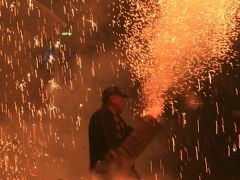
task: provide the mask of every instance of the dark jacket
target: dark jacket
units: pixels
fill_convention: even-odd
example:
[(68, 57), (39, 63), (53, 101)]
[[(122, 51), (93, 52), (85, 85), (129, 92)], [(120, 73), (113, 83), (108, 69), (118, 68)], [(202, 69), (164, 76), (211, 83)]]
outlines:
[(118, 147), (121, 143), (130, 133), (133, 129), (132, 127), (126, 125), (126, 124), (120, 116), (118, 117), (120, 118), (123, 125), (122, 129), (121, 129), (124, 135), (120, 138), (116, 136), (118, 131), (116, 127), (116, 122), (112, 113), (106, 107), (102, 107), (93, 114), (90, 121), (89, 128), (89, 135), (90, 157), (90, 169), (93, 169), (95, 166), (97, 161), (99, 161), (103, 160), (104, 156), (112, 149), (114, 149)]

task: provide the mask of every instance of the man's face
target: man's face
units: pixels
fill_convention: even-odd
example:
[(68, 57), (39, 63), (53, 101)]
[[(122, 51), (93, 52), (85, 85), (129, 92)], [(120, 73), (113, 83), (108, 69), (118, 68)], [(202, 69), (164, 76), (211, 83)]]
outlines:
[(110, 103), (115, 110), (117, 114), (118, 112), (118, 114), (122, 113), (126, 104), (126, 102), (125, 98), (122, 97), (118, 95), (112, 95), (110, 98)]

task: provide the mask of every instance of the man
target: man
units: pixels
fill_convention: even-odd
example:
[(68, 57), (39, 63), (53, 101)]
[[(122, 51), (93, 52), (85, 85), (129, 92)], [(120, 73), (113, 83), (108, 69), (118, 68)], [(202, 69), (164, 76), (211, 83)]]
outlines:
[[(114, 153), (114, 149), (120, 146), (121, 142), (123, 142), (126, 138), (132, 132), (133, 128), (127, 125), (124, 121), (120, 115), (123, 111), (126, 103), (127, 94), (125, 94), (118, 86), (114, 86), (105, 89), (102, 94), (102, 107), (93, 114), (90, 121), (89, 128), (89, 134), (90, 156), (90, 169), (93, 174), (97, 175), (99, 179), (107, 180), (114, 179), (110, 174), (117, 172), (108, 172), (110, 168), (106, 167), (100, 166), (101, 162), (106, 158), (106, 156), (110, 154), (114, 156), (118, 156)], [(138, 179), (138, 176), (132, 165), (129, 175), (135, 178), (133, 179)]]

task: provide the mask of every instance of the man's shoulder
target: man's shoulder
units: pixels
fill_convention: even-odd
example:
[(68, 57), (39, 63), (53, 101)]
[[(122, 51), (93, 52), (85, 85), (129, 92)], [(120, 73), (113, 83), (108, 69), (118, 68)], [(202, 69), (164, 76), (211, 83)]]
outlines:
[(94, 112), (91, 118), (91, 121), (95, 121), (107, 118), (110, 118), (112, 116), (110, 111), (108, 109), (101, 107), (103, 108), (101, 108)]

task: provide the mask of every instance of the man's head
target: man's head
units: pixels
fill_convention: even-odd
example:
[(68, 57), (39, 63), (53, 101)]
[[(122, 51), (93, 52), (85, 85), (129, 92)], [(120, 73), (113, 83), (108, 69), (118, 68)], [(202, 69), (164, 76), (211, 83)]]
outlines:
[(129, 96), (121, 90), (122, 89), (116, 86), (112, 86), (105, 89), (102, 94), (102, 99), (103, 105), (106, 105), (117, 114), (119, 114), (123, 112), (126, 102), (125, 98), (126, 98)]

